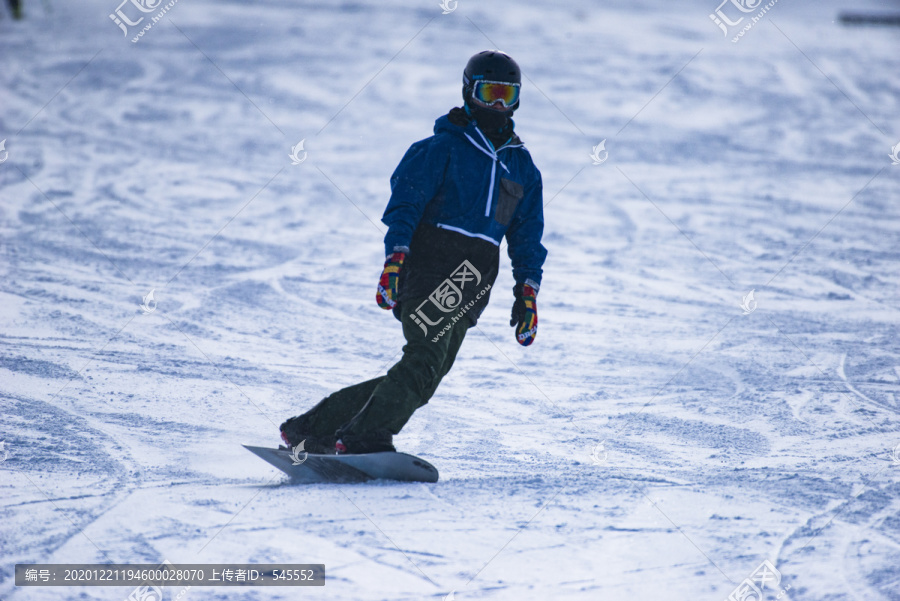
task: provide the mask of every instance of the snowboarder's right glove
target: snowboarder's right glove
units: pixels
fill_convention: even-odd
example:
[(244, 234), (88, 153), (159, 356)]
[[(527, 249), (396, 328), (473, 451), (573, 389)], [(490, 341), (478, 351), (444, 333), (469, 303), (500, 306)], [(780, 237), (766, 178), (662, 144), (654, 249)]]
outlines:
[(383, 309), (388, 310), (392, 309), (396, 306), (398, 298), (398, 285), (399, 273), (406, 256), (405, 252), (394, 252), (386, 258), (383, 271), (380, 278), (376, 295), (376, 300), (379, 306)]
[(522, 346), (529, 346), (533, 342), (536, 335), (538, 320), (537, 316), (536, 299), (537, 290), (528, 284), (517, 285), (513, 288), (516, 299), (512, 309), (510, 325), (516, 327), (516, 339)]

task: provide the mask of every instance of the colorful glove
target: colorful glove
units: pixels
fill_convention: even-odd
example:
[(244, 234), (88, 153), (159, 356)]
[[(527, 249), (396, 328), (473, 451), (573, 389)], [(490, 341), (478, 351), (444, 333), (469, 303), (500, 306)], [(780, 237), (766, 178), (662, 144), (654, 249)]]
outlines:
[(380, 278), (376, 295), (376, 300), (379, 306), (383, 309), (388, 310), (392, 309), (396, 306), (398, 297), (398, 285), (399, 273), (406, 256), (405, 252), (394, 252), (386, 258), (383, 271)]
[(512, 309), (510, 325), (516, 327), (516, 339), (522, 346), (529, 346), (535, 339), (538, 323), (536, 301), (537, 290), (530, 285), (514, 285), (515, 302)]

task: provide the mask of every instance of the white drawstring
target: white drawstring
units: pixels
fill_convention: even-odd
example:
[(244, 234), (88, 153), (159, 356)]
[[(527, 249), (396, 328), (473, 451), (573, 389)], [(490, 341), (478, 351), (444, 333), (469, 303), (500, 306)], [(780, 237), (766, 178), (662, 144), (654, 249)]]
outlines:
[(492, 160), (491, 176), (486, 205), (485, 217), (490, 216), (490, 210), (496, 174), (496, 166), (498, 162), (505, 171), (509, 174), (509, 170), (506, 166), (499, 158), (497, 152), (486, 138), (479, 128), (476, 127), (476, 130), (487, 146), (491, 148), (491, 151), (480, 145), (467, 133), (464, 134), (469, 141), (477, 148), (493, 159)]

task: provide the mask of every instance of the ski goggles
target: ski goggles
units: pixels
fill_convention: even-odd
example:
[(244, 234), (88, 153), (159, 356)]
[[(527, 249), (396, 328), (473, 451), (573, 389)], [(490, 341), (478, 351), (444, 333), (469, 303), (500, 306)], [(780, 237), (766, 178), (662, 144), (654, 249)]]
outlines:
[(505, 108), (509, 108), (517, 103), (519, 99), (520, 84), (479, 80), (474, 83), (473, 90), (473, 98), (477, 101), (488, 106), (492, 106), (498, 101), (502, 103)]

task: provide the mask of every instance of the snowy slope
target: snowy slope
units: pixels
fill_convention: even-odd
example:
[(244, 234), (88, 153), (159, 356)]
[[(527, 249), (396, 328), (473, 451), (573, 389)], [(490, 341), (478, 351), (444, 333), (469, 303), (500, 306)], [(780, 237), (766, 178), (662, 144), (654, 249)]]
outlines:
[[(24, 22), (0, 21), (0, 136), (8, 153), (0, 174), (0, 599), (125, 599), (128, 588), (15, 588), (12, 566), (27, 562), (324, 562), (329, 580), (322, 590), (193, 588), (181, 599), (443, 599), (661, 599), (722, 600), (766, 558), (781, 572), (782, 600), (900, 600), (900, 449), (900, 294), (900, 170), (887, 155), (900, 140), (900, 28), (841, 27), (836, 16), (849, 2), (778, 2), (735, 44), (710, 20), (716, 1), (516, 2), (451, 2), (448, 15), (435, 2), (180, 1), (135, 44), (109, 19), (115, 1), (29, 1)], [(512, 281), (506, 257), (491, 303), (432, 402), (418, 412), (395, 442), (441, 469), (440, 483), (296, 487), (239, 444), (276, 445), (278, 424), (337, 388), (383, 373), (396, 359), (403, 340), (396, 321), (374, 303), (390, 174), (410, 143), (430, 135), (433, 119), (459, 103), (460, 72), (469, 54), (497, 46), (516, 57), (527, 76), (516, 126), (544, 176), (547, 260), (539, 302), (540, 327), (535, 345), (519, 348), (508, 325)], [(859, 2), (853, 8), (900, 12), (900, 2)], [(598, 166), (588, 156), (603, 139), (610, 155)], [(138, 306), (152, 289), (156, 306), (149, 314)], [(287, 155), (303, 139), (299, 165)]]

